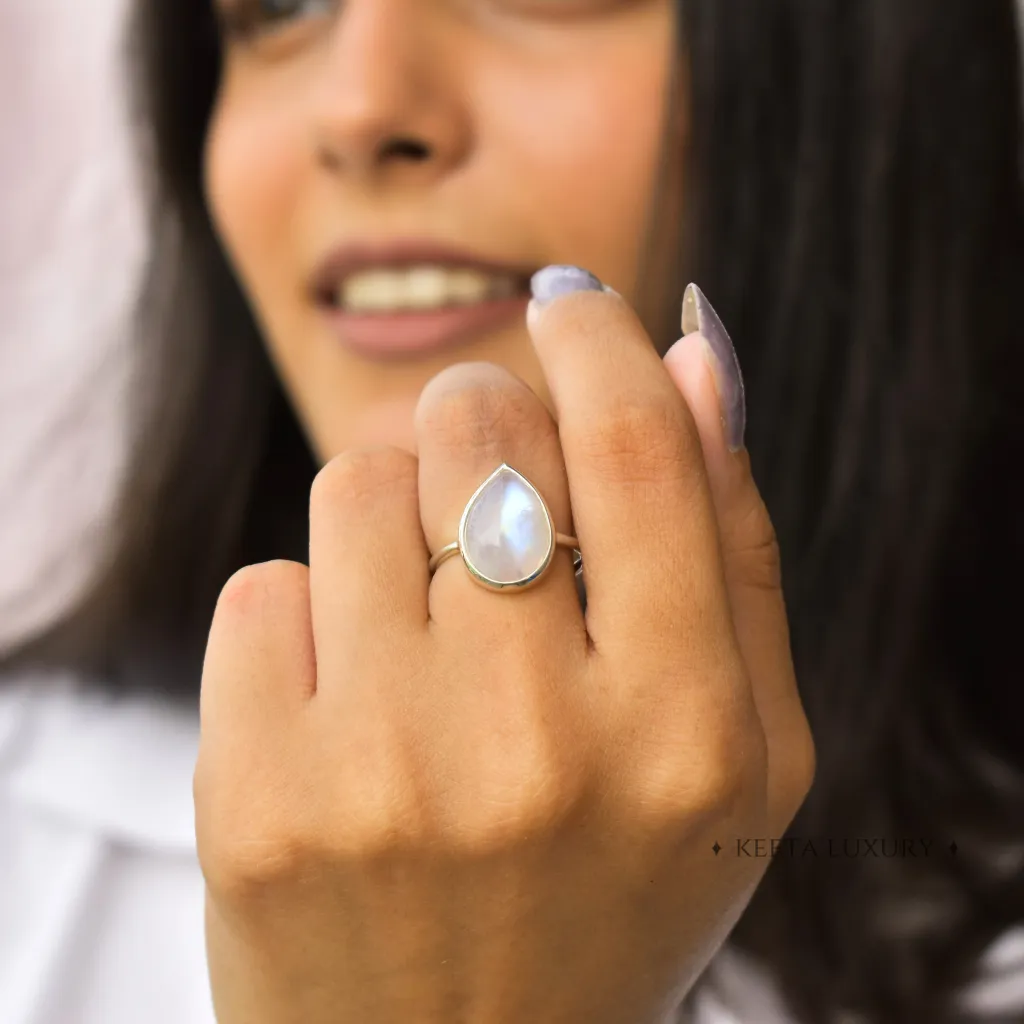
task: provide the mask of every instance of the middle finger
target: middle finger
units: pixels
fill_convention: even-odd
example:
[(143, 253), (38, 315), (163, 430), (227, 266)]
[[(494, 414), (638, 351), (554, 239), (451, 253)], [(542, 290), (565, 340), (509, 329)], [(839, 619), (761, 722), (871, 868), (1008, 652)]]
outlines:
[(728, 619), (728, 599), (720, 557), (716, 518), (699, 435), (692, 414), (636, 314), (619, 294), (604, 292), (598, 280), (578, 267), (548, 267), (534, 277), (534, 297), (526, 320), (554, 402), (565, 458), (587, 590), (587, 628), (596, 649), (628, 653), (640, 647), (678, 645), (685, 633), (699, 647), (716, 637), (714, 626)]

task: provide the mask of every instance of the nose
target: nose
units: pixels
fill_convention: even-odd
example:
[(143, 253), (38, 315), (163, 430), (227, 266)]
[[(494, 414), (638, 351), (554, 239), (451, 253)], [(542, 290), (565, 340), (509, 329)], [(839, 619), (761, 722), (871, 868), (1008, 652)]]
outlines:
[(350, 0), (342, 6), (325, 44), (323, 65), (315, 87), (313, 126), (314, 159), (326, 170), (370, 186), (385, 177), (405, 183), (422, 183), (443, 174), (464, 159), (470, 140), (469, 114), (452, 71), (458, 62), (447, 59), (454, 51), (458, 26), (433, 4), (417, 0)]

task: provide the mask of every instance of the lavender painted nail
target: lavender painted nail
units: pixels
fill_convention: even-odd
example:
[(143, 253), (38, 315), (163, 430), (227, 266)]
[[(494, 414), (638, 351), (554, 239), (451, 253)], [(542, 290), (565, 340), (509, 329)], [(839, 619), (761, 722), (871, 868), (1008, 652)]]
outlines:
[(731, 452), (738, 452), (744, 445), (746, 421), (745, 388), (737, 355), (728, 333), (708, 299), (697, 285), (691, 283), (684, 292), (681, 323), (683, 335), (699, 332), (708, 343), (712, 357), (709, 361), (712, 366), (724, 424), (727, 443)]
[(579, 291), (603, 291), (604, 287), (598, 278), (583, 268), (570, 265), (552, 265), (544, 268), (534, 274), (531, 279), (531, 288), (534, 301), (541, 306), (560, 296)]

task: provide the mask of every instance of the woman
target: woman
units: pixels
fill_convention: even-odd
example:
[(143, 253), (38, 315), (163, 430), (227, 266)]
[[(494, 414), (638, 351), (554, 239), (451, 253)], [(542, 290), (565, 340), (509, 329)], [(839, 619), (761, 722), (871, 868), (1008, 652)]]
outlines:
[[(298, 578), (244, 573), (216, 600), (233, 569), (272, 558), (317, 561), (326, 497), (308, 499), (318, 464), (337, 467), (339, 453), (383, 444), (418, 452), (465, 360), (494, 364), (526, 382), (567, 433), (587, 407), (567, 383), (592, 370), (578, 355), (591, 344), (595, 364), (628, 347), (639, 393), (667, 399), (669, 378), (685, 396), (666, 429), (670, 465), (698, 433), (706, 464), (680, 463), (712, 493), (725, 561), (737, 555), (725, 500), (732, 448), (745, 443), (782, 552), (794, 662), (817, 751), (816, 783), (765, 876), (729, 941), (776, 976), (793, 1020), (925, 1021), (1021, 1018), (1024, 994), (1001, 993), (998, 972), (1024, 914), (1024, 789), (1014, 691), (1013, 584), (1023, 555), (1011, 473), (1022, 453), (1020, 352), (1011, 299), (1023, 271), (1017, 59), (1012, 3), (705, 2), (509, 4), (226, 3), (147, 1), (138, 21), (145, 123), (152, 126), (158, 249), (146, 309), (163, 340), (139, 404), (146, 423), (109, 575), (78, 614), (11, 663), (75, 663), (115, 690), (146, 684), (194, 699), (205, 649), (205, 744), (196, 778), (200, 841), (225, 827), (223, 814), (267, 806), (238, 790), (257, 735), (272, 766), (285, 757), (228, 682), (258, 681), (265, 708), (268, 662), (284, 657), (271, 681), (314, 676)], [(276, 1020), (274, 1001), (327, 991), (350, 1018), (382, 1010), (383, 986), (363, 1008), (336, 990), (338, 963), (295, 948), (326, 925), (318, 906), (276, 917), (281, 948), (209, 838), (205, 866), (216, 891), (208, 941), (221, 1018)], [(692, 991), (690, 1011), (710, 1013), (685, 970), (699, 968), (759, 871), (741, 861), (776, 831), (735, 831), (719, 862), (684, 851), (695, 876), (725, 862), (739, 874), (680, 949), (644, 960), (624, 941), (623, 970), (585, 973), (574, 988), (619, 998), (608, 1018)], [(738, 344), (748, 398), (746, 431), (733, 401), (720, 434), (696, 342), (675, 347), (682, 277), (701, 281)], [(370, 258), (408, 258), (367, 246), (413, 234), (500, 263), (498, 279), (373, 276)], [(546, 264), (583, 264), (624, 297), (585, 293), (534, 307), (532, 324), (479, 301), (483, 287), (508, 288), (521, 316), (523, 280)], [(587, 581), (588, 614), (634, 584), (628, 573), (606, 588), (597, 544), (590, 559), (570, 450), (565, 453)], [(658, 625), (681, 588), (645, 578), (631, 636)], [(444, 289), (480, 309), (458, 316), (382, 313)], [(471, 591), (456, 558), (435, 580), (459, 588), (466, 620), (511, 598)], [(452, 539), (452, 501), (440, 485), (419, 494), (447, 502), (423, 518), (430, 555)], [(518, 974), (515, 999), (566, 998), (574, 945), (546, 990)], [(706, 299), (693, 291), (684, 327), (724, 339)], [(540, 489), (564, 532), (570, 511), (556, 472)], [(425, 998), (451, 992), (433, 961), (415, 976)], [(251, 630), (261, 590), (295, 597)], [(560, 552), (537, 597), (571, 580), (570, 560)], [(746, 660), (747, 673), (785, 676), (775, 619), (773, 668)], [(685, 553), (717, 573), (712, 533)], [(597, 409), (626, 379), (606, 377), (586, 398)], [(537, 616), (525, 646), (559, 643)], [(809, 771), (805, 756), (785, 794), (797, 804)], [(489, 412), (480, 401), (461, 447), (470, 448)], [(639, 337), (667, 358), (663, 377), (643, 358)], [(361, 631), (371, 641), (396, 612), (392, 603)], [(475, 381), (476, 395), (511, 387), (503, 374)], [(716, 615), (690, 639), (725, 635)], [(453, 254), (418, 248), (415, 259), (435, 264)], [(785, 716), (800, 749), (799, 714), (788, 704)], [(275, 631), (282, 618), (295, 625), (292, 646)], [(685, 565), (666, 531), (667, 565)], [(744, 1019), (767, 1021), (766, 995)], [(627, 314), (623, 299), (640, 309), (647, 334)], [(259, 794), (285, 783), (271, 770)], [(226, 906), (246, 940), (223, 923)], [(288, 901), (277, 888), (267, 915)]]

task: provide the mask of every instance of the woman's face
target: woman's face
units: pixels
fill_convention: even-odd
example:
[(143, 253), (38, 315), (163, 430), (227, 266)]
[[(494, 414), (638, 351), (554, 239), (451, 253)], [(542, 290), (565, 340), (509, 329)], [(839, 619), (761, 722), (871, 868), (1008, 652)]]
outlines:
[(250, 0), (219, 0), (226, 27), (224, 71), (206, 145), (206, 190), (215, 225), (260, 324), (273, 360), (317, 454), (324, 461), (345, 448), (389, 443), (413, 450), (413, 409), (423, 385), (443, 367), (457, 361), (488, 359), (516, 373), (551, 407), (549, 395), (525, 327), (528, 273), (552, 262), (582, 264), (627, 297), (633, 297), (661, 149), (675, 35), (673, 0)]

